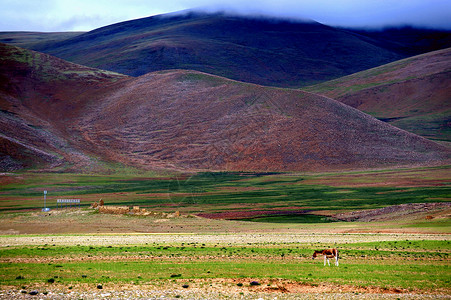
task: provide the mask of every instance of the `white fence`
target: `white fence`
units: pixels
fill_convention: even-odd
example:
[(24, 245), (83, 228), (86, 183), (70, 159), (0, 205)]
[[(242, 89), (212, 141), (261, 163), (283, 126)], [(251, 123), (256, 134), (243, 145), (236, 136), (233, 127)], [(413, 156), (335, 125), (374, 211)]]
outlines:
[(70, 207), (76, 207), (78, 205), (79, 208), (81, 203), (80, 199), (57, 199), (57, 208), (63, 208), (63, 205), (65, 205), (65, 208)]

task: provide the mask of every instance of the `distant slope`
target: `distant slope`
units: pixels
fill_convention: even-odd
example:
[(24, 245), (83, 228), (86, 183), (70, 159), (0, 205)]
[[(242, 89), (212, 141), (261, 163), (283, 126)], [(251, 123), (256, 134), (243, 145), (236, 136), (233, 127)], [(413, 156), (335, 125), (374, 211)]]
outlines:
[(53, 43), (72, 38), (83, 33), (84, 32), (36, 32), (16, 31), (14, 32), (0, 32), (0, 43), (5, 43), (7, 44), (24, 48), (32, 48), (42, 43)]
[(0, 167), (7, 170), (28, 167), (46, 167), (80, 171), (98, 169), (97, 162), (110, 161), (147, 169), (266, 171), (313, 171), (342, 170), (449, 163), (451, 150), (431, 141), (391, 126), (359, 111), (334, 100), (302, 91), (266, 87), (234, 81), (194, 71), (173, 70), (152, 73), (136, 78), (132, 78), (68, 63), (50, 56), (0, 44), (0, 98), (2, 130), (0, 137)]
[(63, 41), (34, 47), (33, 49), (84, 65), (113, 71), (133, 76), (138, 76), (154, 71), (170, 69), (187, 69), (196, 70), (237, 80), (265, 85), (285, 87), (299, 87), (339, 77), (393, 61), (405, 56), (384, 48), (369, 38), (352, 32), (327, 26), (311, 21), (289, 21), (228, 15), (185, 12), (186, 13), (164, 15), (134, 20), (103, 27)]
[(400, 27), (386, 28), (372, 30), (346, 29), (361, 36), (368, 37), (368, 41), (389, 50), (408, 56), (412, 56), (443, 49), (451, 47), (451, 30), (440, 29), (418, 28), (407, 26)]
[(83, 97), (83, 93), (89, 94), (96, 91), (99, 87), (125, 77), (125, 76), (97, 70), (66, 62), (51, 56), (0, 43), (0, 170), (7, 171), (37, 166), (54, 168), (59, 167), (69, 168), (73, 165), (79, 168), (90, 164), (91, 158), (85, 156), (72, 140), (74, 136), (68, 136), (65, 129), (72, 123), (71, 119), (89, 98)]
[(330, 97), (370, 114), (393, 125), (431, 139), (451, 141), (451, 48), (449, 48), (409, 58), (327, 82), (305, 88), (305, 90)]

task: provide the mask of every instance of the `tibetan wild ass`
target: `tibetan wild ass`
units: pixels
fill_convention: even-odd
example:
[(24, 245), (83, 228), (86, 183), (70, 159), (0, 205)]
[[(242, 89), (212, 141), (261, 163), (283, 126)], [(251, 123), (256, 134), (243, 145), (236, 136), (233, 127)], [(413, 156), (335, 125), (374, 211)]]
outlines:
[(339, 257), (338, 250), (335, 248), (331, 248), (333, 249), (318, 250), (314, 251), (314, 253), (312, 257), (312, 259), (314, 259), (319, 255), (325, 256), (324, 257), (324, 267), (326, 264), (326, 262), (330, 265), (329, 259), (331, 258), (335, 258), (335, 265), (338, 266), (339, 264), (338, 259), (339, 261)]

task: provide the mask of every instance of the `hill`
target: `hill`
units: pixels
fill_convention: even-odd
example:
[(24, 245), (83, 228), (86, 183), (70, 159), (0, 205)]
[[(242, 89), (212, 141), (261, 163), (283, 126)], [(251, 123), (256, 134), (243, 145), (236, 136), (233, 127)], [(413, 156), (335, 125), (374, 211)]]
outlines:
[(330, 97), (363, 111), (395, 126), (431, 139), (451, 141), (451, 48), (436, 51), (398, 61), (331, 81), (305, 88), (305, 90)]
[[(26, 160), (33, 160), (37, 153), (45, 152), (41, 160), (52, 167), (94, 168), (99, 161), (116, 162), (141, 168), (152, 169), (261, 171), (304, 171), (341, 170), (442, 163), (449, 158), (450, 150), (428, 140), (389, 125), (346, 105), (328, 98), (301, 91), (260, 86), (235, 81), (194, 71), (172, 70), (152, 73), (136, 78), (132, 78), (71, 64), (50, 56), (9, 46), (1, 45), (2, 61), (1, 76), (9, 80), (1, 88), (3, 140), (2, 162), (15, 161), (20, 165), (27, 166)], [(16, 151), (10, 151), (9, 143), (14, 143)]]
[(332, 170), (352, 169), (414, 164), (444, 159), (449, 153), (445, 148), (418, 136), (405, 132), (331, 99), (300, 91), (273, 88), (241, 83), (193, 71), (174, 70), (147, 74), (138, 78), (120, 82), (110, 90), (107, 100), (96, 108), (85, 112), (82, 122), (76, 127), (87, 141), (92, 141), (88, 148), (98, 150), (98, 155), (141, 166), (152, 165), (164, 162), (167, 166), (190, 169), (261, 171)]
[(32, 48), (82, 65), (109, 70), (133, 76), (138, 76), (154, 71), (170, 69), (190, 69), (217, 75), (237, 80), (265, 85), (285, 87), (299, 87), (339, 77), (403, 58), (405, 55), (385, 49), (381, 43), (366, 36), (342, 29), (335, 28), (312, 21), (299, 21), (227, 15), (222, 13), (210, 14), (189, 12), (156, 16), (119, 23), (104, 27), (58, 42), (36, 45)]
[(125, 77), (121, 75), (76, 65), (44, 54), (0, 43), (0, 169), (4, 171), (39, 166), (61, 167), (68, 168), (75, 164), (79, 169), (82, 165), (89, 165), (91, 159), (85, 156), (82, 151), (77, 149), (72, 136), (67, 136), (65, 129), (72, 121), (71, 117), (90, 98), (82, 95), (92, 93), (101, 86)]

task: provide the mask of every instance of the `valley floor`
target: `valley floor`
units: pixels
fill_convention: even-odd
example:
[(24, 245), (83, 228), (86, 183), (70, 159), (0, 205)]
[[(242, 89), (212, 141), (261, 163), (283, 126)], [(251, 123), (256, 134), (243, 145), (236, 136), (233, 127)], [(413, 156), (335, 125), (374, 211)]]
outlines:
[[(0, 299), (276, 299), (451, 299), (451, 218), (449, 173), (450, 167), (321, 174), (257, 174), (213, 173), (167, 178), (140, 176), (88, 176), (76, 174), (13, 173), (0, 176), (1, 187), (0, 196)], [(339, 248), (340, 266), (324, 266), (322, 260), (311, 260), (313, 249)], [(131, 210), (124, 214), (106, 214), (87, 206), (103, 198), (106, 207), (126, 206)], [(56, 199), (82, 199), (82, 207), (56, 209)], [(42, 211), (42, 190), (50, 191), (46, 202), (52, 209), (46, 213)], [(150, 215), (139, 215), (133, 212), (138, 205)]]

